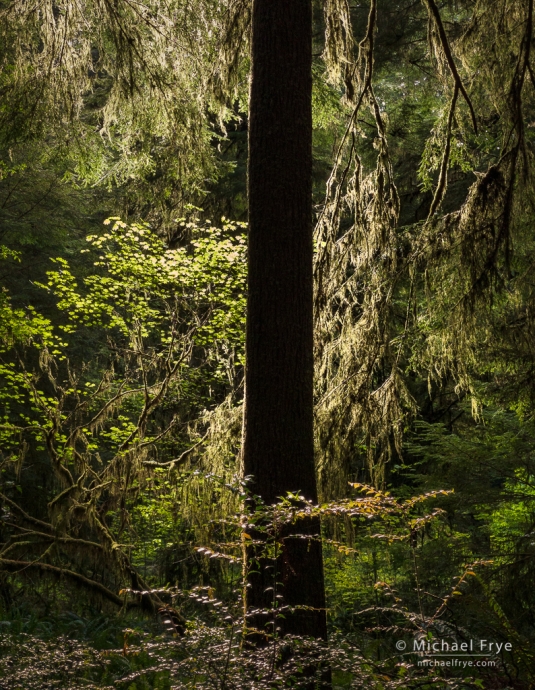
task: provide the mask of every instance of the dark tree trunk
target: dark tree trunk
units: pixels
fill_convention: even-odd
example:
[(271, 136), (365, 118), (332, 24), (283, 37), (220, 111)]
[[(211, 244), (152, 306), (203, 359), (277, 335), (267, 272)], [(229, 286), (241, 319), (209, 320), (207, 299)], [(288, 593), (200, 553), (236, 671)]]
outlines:
[[(311, 190), (312, 144), (311, 92), (312, 32), (311, 0), (254, 0), (252, 22), (252, 76), (249, 117), (249, 262), (243, 462), (245, 474), (254, 476), (253, 490), (269, 505), (289, 491), (299, 491), (308, 499), (317, 502), (313, 444), (313, 306)], [(317, 611), (298, 611), (283, 621), (283, 631), (326, 638), (325, 608), (321, 545), (320, 540), (292, 539), (287, 529), (278, 568), (285, 604), (316, 607)], [(263, 569), (251, 577), (250, 604), (254, 607), (269, 606), (270, 598), (263, 590), (273, 585), (271, 571)], [(313, 520), (293, 526), (293, 533), (319, 534), (319, 521)]]

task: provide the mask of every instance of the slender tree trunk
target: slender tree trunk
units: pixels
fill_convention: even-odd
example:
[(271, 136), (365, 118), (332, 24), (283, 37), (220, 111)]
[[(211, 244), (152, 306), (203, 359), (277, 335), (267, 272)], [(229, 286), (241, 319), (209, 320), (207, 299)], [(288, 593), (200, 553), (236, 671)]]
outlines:
[[(312, 138), (311, 95), (312, 29), (311, 0), (254, 0), (252, 22), (252, 74), (249, 117), (249, 262), (243, 463), (245, 475), (254, 476), (253, 490), (269, 505), (289, 491), (300, 491), (308, 500), (317, 501), (313, 445), (313, 306), (311, 194)], [(291, 533), (319, 535), (319, 521), (314, 520), (301, 523), (282, 535), (283, 553), (277, 564), (285, 604), (315, 607), (315, 611), (298, 611), (284, 620), (283, 631), (326, 638), (326, 629), (321, 544), (319, 540), (291, 538)], [(271, 572), (263, 568), (251, 577), (250, 604), (254, 607), (270, 606), (270, 595), (263, 591), (273, 585)]]

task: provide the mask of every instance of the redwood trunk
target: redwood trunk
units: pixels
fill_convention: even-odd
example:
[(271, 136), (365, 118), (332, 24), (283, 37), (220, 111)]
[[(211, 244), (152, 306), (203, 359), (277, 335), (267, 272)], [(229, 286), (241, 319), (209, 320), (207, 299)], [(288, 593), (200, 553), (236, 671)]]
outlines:
[[(299, 491), (308, 499), (317, 502), (313, 441), (313, 306), (311, 193), (312, 145), (311, 91), (312, 37), (311, 0), (254, 0), (252, 20), (252, 74), (249, 117), (249, 260), (243, 462), (245, 475), (254, 476), (253, 490), (269, 505), (289, 491)], [(298, 611), (284, 620), (283, 631), (326, 638), (325, 608), (321, 545), (320, 540), (286, 539), (278, 566), (284, 604), (314, 606), (315, 612)], [(263, 591), (272, 586), (270, 570), (263, 569), (251, 578), (250, 602), (253, 607), (270, 606), (270, 596)], [(319, 521), (313, 520), (293, 527), (294, 532), (319, 535)]]

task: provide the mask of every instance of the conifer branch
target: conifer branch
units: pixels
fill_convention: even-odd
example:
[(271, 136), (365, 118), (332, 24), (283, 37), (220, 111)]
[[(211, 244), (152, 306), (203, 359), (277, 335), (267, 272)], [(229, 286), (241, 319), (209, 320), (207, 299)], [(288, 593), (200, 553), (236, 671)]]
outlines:
[(451, 140), (452, 128), (459, 91), (459, 87), (456, 82), (454, 89), (454, 94), (451, 103), (448, 117), (445, 148), (442, 159), (438, 183), (432, 203), (429, 212), (427, 221), (429, 221), (437, 211), (443, 199), (447, 185), (447, 176), (451, 147)]
[(474, 133), (478, 133), (477, 121), (473, 105), (460, 76), (452, 54), (448, 39), (443, 25), (439, 10), (434, 0), (423, 0), (434, 20), (439, 36), (442, 48), (451, 73), (457, 86), (464, 98), (470, 111)]

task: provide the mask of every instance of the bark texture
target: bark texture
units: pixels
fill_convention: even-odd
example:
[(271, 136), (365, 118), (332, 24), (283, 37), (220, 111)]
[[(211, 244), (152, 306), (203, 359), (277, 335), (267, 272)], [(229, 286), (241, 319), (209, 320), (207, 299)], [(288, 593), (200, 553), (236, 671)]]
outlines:
[[(311, 0), (254, 0), (252, 20), (252, 75), (249, 116), (249, 262), (243, 462), (245, 475), (254, 476), (253, 490), (269, 505), (289, 491), (299, 491), (308, 499), (317, 501), (314, 461), (313, 426), (313, 306), (311, 189), (312, 141), (311, 93), (312, 33)], [(285, 618), (284, 632), (326, 637), (324, 591), (320, 540), (290, 538), (291, 533), (319, 534), (319, 522), (312, 521), (294, 526), (282, 535), (283, 553), (277, 564), (285, 604), (316, 607), (316, 611), (299, 611)], [(272, 585), (272, 570), (263, 568), (251, 578), (250, 604), (257, 607), (270, 606), (264, 590)]]

